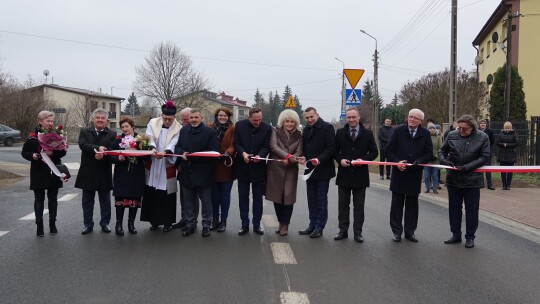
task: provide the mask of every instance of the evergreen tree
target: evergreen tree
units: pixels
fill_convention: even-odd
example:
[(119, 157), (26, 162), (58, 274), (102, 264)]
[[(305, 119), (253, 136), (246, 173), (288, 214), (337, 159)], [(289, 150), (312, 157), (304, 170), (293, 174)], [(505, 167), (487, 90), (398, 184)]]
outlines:
[(399, 101), (397, 94), (396, 93), (392, 99), (391, 105), (395, 107), (396, 106), (398, 105)]
[(130, 96), (128, 98), (128, 102), (124, 109), (125, 113), (128, 115), (136, 116), (141, 114), (141, 111), (136, 97), (133, 92), (132, 92)]
[(285, 110), (285, 105), (288, 100), (289, 96), (292, 96), (292, 92), (289, 86), (287, 84), (282, 95), (282, 99), (281, 112), (284, 108)]
[[(527, 110), (526, 108), (525, 95), (523, 89), (523, 78), (520, 76), (516, 67), (512, 66), (511, 71), (510, 109), (509, 114), (509, 120), (526, 120), (526, 114)], [(492, 121), (502, 121), (508, 118), (504, 118), (504, 94), (506, 79), (506, 71), (505, 66), (501, 66), (494, 74), (494, 79), (490, 93), (490, 116)]]
[(271, 106), (271, 118), (272, 126), (276, 126), (277, 124), (278, 117), (282, 109), (282, 101), (276, 89), (275, 95), (274, 93), (273, 98), (270, 108)]
[(294, 99), (296, 104), (296, 108), (292, 109), (299, 115), (300, 121), (300, 125), (301, 123), (304, 127), (305, 125), (305, 119), (303, 115), (303, 110), (302, 105), (300, 101), (300, 100), (297, 95), (294, 95)]

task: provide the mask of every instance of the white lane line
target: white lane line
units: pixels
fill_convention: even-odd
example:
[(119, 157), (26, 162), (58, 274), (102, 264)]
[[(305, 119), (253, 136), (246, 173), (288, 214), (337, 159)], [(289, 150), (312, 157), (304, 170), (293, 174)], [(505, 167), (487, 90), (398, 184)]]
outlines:
[(310, 302), (307, 294), (306, 293), (292, 292), (281, 292), (280, 296), (280, 300), (282, 304), (309, 304)]
[(8, 231), (0, 231), (0, 237), (10, 232)]
[(275, 263), (278, 264), (297, 264), (297, 262), (290, 246), (288, 243), (278, 242), (273, 242), (270, 244)]
[[(32, 213), (21, 218), (19, 219), (22, 220), (35, 220), (35, 214), (33, 211)], [(49, 210), (48, 209), (44, 209), (43, 215), (48, 214)]]
[(79, 193), (70, 193), (65, 195), (59, 199), (57, 200), (60, 202), (66, 201), (70, 201), (71, 200), (79, 195)]
[(68, 169), (75, 170), (79, 170), (80, 168), (80, 164), (78, 163), (64, 163)]
[(279, 223), (275, 217), (276, 216), (268, 215), (263, 215), (261, 219), (265, 227), (274, 228), (275, 228), (279, 227)]

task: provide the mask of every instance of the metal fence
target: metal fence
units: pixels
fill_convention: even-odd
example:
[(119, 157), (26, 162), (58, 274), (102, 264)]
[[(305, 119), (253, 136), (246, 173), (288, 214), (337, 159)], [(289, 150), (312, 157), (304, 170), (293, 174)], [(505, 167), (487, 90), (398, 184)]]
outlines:
[[(513, 128), (518, 136), (519, 143), (518, 154), (516, 165), (539, 165), (540, 159), (539, 150), (540, 141), (539, 124), (540, 120), (538, 116), (533, 116), (531, 121), (512, 121)], [(504, 121), (491, 121), (489, 127), (494, 133), (496, 143), (498, 141), (501, 131), (503, 128)], [(495, 143), (492, 151), (493, 160), (495, 163), (499, 148)]]

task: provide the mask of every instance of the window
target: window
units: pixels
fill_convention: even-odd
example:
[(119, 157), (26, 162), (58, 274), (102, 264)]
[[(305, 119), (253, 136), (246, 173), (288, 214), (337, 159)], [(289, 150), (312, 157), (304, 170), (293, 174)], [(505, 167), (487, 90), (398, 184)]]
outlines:
[(109, 122), (109, 128), (111, 129), (115, 129), (116, 127), (116, 122)]
[(116, 112), (116, 103), (110, 103), (109, 106), (109, 111), (112, 112)]
[(242, 109), (240, 109), (239, 112), (239, 116), (244, 116), (245, 114), (244, 110)]

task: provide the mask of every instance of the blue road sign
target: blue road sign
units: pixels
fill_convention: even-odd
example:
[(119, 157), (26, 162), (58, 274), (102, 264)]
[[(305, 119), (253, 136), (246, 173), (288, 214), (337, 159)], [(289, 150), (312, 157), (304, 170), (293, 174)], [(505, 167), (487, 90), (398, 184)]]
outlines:
[(346, 97), (345, 95), (346, 104), (345, 102), (346, 105), (357, 106), (361, 105), (362, 94), (361, 93), (361, 89), (346, 89)]

